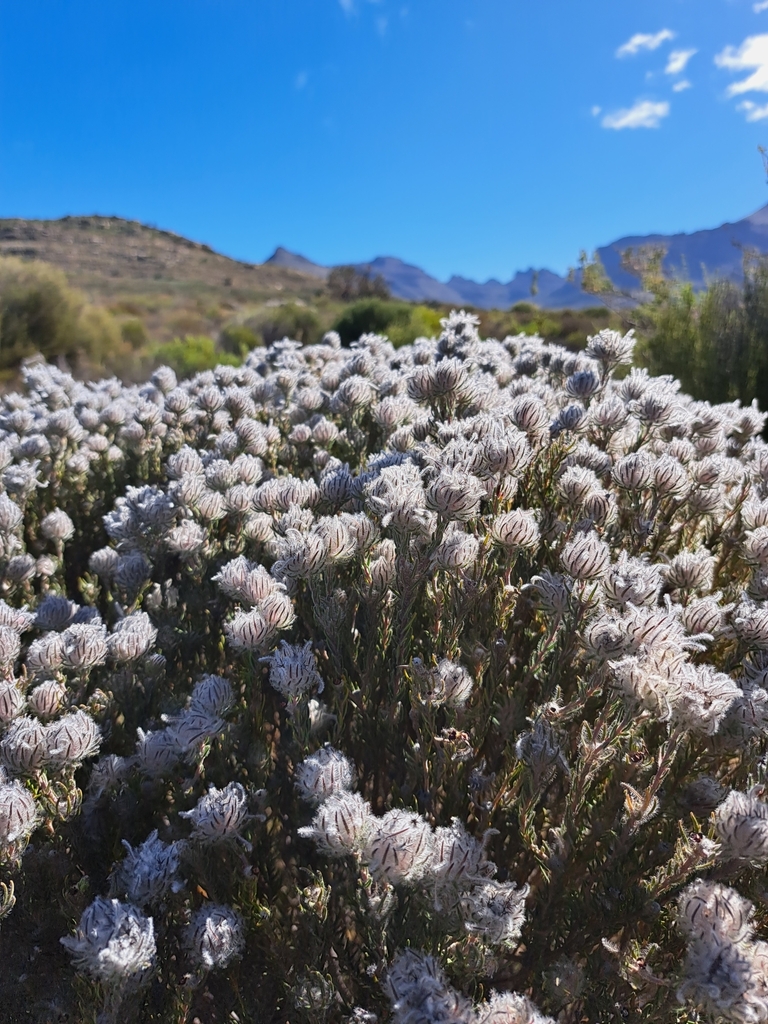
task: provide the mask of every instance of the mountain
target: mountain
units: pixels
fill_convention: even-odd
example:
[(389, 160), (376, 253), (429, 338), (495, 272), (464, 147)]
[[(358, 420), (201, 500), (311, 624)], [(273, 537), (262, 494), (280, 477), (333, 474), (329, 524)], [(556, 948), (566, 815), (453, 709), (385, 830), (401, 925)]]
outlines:
[(768, 204), (755, 213), (739, 221), (687, 234), (627, 236), (596, 250), (608, 275), (617, 287), (630, 290), (638, 288), (637, 279), (621, 269), (621, 251), (641, 246), (661, 246), (667, 250), (663, 266), (668, 275), (691, 282), (696, 289), (704, 288), (712, 278), (724, 278), (736, 281), (741, 280), (743, 253), (748, 250), (768, 255)]
[(278, 247), (273, 254), (265, 263), (291, 270), (324, 280), (327, 278), (331, 269), (315, 264), (302, 255), (292, 253), (283, 247)]
[(448, 283), (461, 295), (461, 301), (482, 308), (504, 308), (521, 301), (533, 302), (544, 308), (580, 308), (596, 304), (594, 298), (584, 294), (576, 284), (547, 269), (537, 270), (530, 268), (525, 271), (518, 271), (513, 279), (505, 284), (492, 279), (482, 284), (454, 275)]
[[(584, 308), (595, 305), (595, 299), (583, 293), (578, 285), (548, 270), (529, 270), (517, 273), (506, 285), (494, 279), (481, 283), (455, 275), (446, 283), (441, 282), (421, 269), (396, 257), (386, 256), (353, 265), (358, 272), (373, 276), (382, 275), (394, 298), (416, 302), (433, 301), (450, 305), (467, 305), (483, 308), (506, 308), (520, 301), (534, 302), (544, 308)], [(331, 268), (313, 263), (304, 257), (280, 247), (264, 264), (293, 270), (319, 278), (326, 278)]]
[[(628, 249), (646, 246), (661, 246), (666, 250), (664, 268), (669, 276), (689, 281), (699, 290), (714, 278), (741, 279), (743, 252), (752, 251), (768, 255), (768, 204), (750, 216), (736, 222), (687, 234), (626, 236), (599, 248), (597, 253), (609, 277), (616, 286), (631, 293), (639, 293), (640, 281), (621, 268), (621, 253)], [(480, 308), (506, 308), (520, 301), (532, 302), (545, 309), (584, 308), (595, 305), (595, 298), (580, 291), (578, 273), (573, 282), (547, 269), (519, 271), (506, 284), (493, 278), (483, 283), (455, 275), (443, 284), (420, 268), (389, 255), (354, 265), (361, 272), (380, 274), (387, 283), (394, 297), (411, 301), (435, 301), (448, 304), (474, 306)], [(330, 270), (280, 247), (266, 263), (318, 277), (326, 277)]]

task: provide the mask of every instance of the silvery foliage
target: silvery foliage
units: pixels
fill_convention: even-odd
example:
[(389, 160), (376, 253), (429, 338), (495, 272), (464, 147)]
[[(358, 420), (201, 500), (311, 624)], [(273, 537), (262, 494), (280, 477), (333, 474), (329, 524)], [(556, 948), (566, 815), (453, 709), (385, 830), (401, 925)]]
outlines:
[[(36, 827), (41, 844), (79, 810), (83, 786), (88, 828), (111, 803), (139, 791), (154, 820), (112, 873), (112, 892), (131, 904), (98, 897), (67, 944), (80, 968), (107, 983), (142, 976), (155, 959), (153, 923), (139, 908), (150, 904), (171, 931), (183, 905), (191, 957), (202, 971), (226, 964), (240, 947), (245, 923), (225, 904), (199, 906), (197, 886), (178, 887), (207, 858), (221, 858), (221, 898), (237, 900), (231, 874), (254, 821), (250, 778), (262, 773), (283, 828), (264, 832), (285, 869), (334, 858), (333, 879), (349, 878), (375, 928), (390, 929), (395, 901), (414, 906), (434, 948), (458, 964), (476, 949), (475, 976), (493, 974), (492, 956), (549, 955), (538, 918), (579, 853), (594, 840), (589, 871), (596, 915), (618, 913), (611, 889), (601, 890), (599, 849), (638, 850), (632, 892), (660, 891), (660, 945), (669, 944), (670, 898), (684, 887), (678, 914), (688, 947), (679, 995), (710, 1013), (737, 1022), (766, 1021), (766, 950), (754, 930), (763, 912), (720, 881), (691, 881), (696, 871), (751, 872), (768, 860), (764, 792), (768, 722), (768, 449), (760, 437), (766, 418), (755, 408), (694, 402), (674, 381), (634, 368), (622, 378), (612, 372), (631, 361), (634, 338), (603, 330), (579, 354), (524, 336), (481, 342), (475, 317), (459, 311), (444, 319), (442, 335), (399, 348), (372, 334), (345, 350), (336, 335), (305, 347), (286, 339), (250, 355), (242, 367), (220, 367), (182, 382), (165, 366), (142, 385), (80, 381), (38, 361), (23, 368), (25, 392), (0, 397), (0, 860), (14, 868)], [(396, 1020), (547, 1021), (524, 994), (503, 992), (474, 1008), (447, 981), (438, 960), (406, 950), (389, 969)], [(682, 806), (710, 833), (675, 848)], [(622, 920), (622, 964), (614, 979), (631, 972), (632, 920)], [(636, 972), (629, 987), (645, 1007), (659, 994)], [(372, 973), (398, 944), (422, 942), (416, 933), (386, 939)], [(97, 549), (99, 529), (89, 509), (98, 508), (110, 543)], [(525, 984), (534, 991), (547, 965), (538, 962)], [(80, 590), (69, 594), (67, 571), (77, 564)], [(694, 777), (667, 776), (686, 757)], [(655, 919), (647, 907), (637, 913), (649, 934)], [(565, 921), (546, 921), (558, 942)], [(302, 997), (326, 989), (309, 981)]]
[(158, 902), (171, 893), (179, 892), (184, 884), (177, 876), (183, 848), (183, 842), (165, 843), (158, 838), (158, 831), (154, 830), (140, 846), (135, 849), (124, 839), (123, 844), (127, 852), (126, 857), (114, 867), (111, 876), (111, 888), (113, 893), (126, 896), (135, 906), (142, 907)]

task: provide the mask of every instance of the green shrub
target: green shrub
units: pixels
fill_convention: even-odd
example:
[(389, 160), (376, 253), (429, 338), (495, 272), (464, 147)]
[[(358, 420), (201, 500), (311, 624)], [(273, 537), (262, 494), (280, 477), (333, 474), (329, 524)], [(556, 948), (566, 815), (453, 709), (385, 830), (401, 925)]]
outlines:
[[(352, 341), (367, 333), (391, 334), (401, 332), (404, 338), (410, 327), (413, 307), (405, 303), (394, 301), (388, 301), (378, 298), (369, 298), (354, 303), (345, 310), (333, 326), (340, 336), (343, 344), (347, 345)], [(412, 340), (418, 333), (407, 340)], [(401, 345), (405, 340), (398, 340)]]
[(230, 324), (223, 329), (219, 337), (219, 346), (222, 351), (239, 357), (244, 358), (250, 350), (263, 344), (262, 338), (247, 326), (240, 324)]
[(80, 296), (69, 288), (63, 273), (41, 264), (25, 263), (20, 260), (10, 258), (0, 261), (0, 365), (4, 368), (18, 365), (21, 359), (38, 351), (47, 357), (72, 354), (78, 350), (81, 340), (78, 326), (84, 301)]
[(248, 321), (245, 326), (260, 337), (266, 346), (287, 337), (305, 344), (315, 344), (323, 335), (323, 326), (315, 311), (297, 303), (287, 303), (278, 307), (272, 308)]
[(768, 265), (764, 260), (746, 263), (743, 284), (715, 280), (706, 291), (696, 294), (690, 285), (658, 280), (651, 282), (652, 299), (637, 310), (635, 316), (641, 339), (637, 357), (655, 374), (671, 374), (679, 378), (683, 387), (695, 397), (717, 402), (739, 400), (748, 404), (756, 397), (763, 408), (768, 402)]
[(148, 340), (145, 327), (142, 321), (137, 318), (133, 318), (124, 322), (121, 326), (120, 330), (122, 339), (134, 349), (139, 349), (145, 346)]
[(242, 360), (231, 353), (218, 351), (213, 339), (205, 335), (188, 335), (155, 347), (152, 353), (154, 361), (171, 366), (180, 375), (187, 376), (213, 368), (219, 364), (238, 366)]
[(386, 333), (395, 347), (412, 343), (417, 337), (430, 337), (439, 335), (441, 330), (441, 313), (424, 305), (411, 307), (408, 320), (404, 323), (396, 318), (388, 327)]
[(93, 370), (114, 355), (120, 355), (121, 337), (116, 322), (106, 310), (90, 305), (80, 293), (69, 287), (65, 275), (57, 269), (42, 263), (24, 261), (13, 258), (0, 258), (0, 371), (14, 371), (22, 360), (38, 353), (49, 359), (64, 358), (75, 367)]

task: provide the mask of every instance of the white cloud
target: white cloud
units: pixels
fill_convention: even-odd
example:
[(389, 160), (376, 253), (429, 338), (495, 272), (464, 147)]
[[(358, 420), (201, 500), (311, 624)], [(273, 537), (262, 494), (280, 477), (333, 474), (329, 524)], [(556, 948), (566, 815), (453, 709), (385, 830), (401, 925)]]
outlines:
[(668, 102), (637, 101), (631, 108), (622, 109), (606, 115), (600, 124), (605, 128), (616, 130), (644, 128), (657, 128), (670, 111), (670, 106)]
[(672, 88), (674, 92), (678, 93), (686, 90), (692, 87), (692, 83), (688, 79), (684, 79), (675, 83)]
[(641, 49), (655, 50), (665, 42), (675, 38), (675, 33), (668, 29), (664, 29), (655, 34), (650, 34), (638, 33), (633, 36), (616, 51), (616, 56), (619, 58), (636, 55)]
[(594, 105), (591, 109), (592, 116), (597, 117), (602, 112), (602, 108), (598, 105)]
[(743, 111), (746, 115), (747, 122), (755, 122), (768, 119), (768, 104), (760, 106), (749, 100), (745, 100), (737, 106), (738, 110)]
[(768, 33), (746, 38), (738, 49), (732, 46), (727, 47), (715, 57), (715, 63), (718, 67), (734, 71), (751, 71), (754, 72), (740, 81), (730, 85), (727, 91), (729, 96), (739, 95), (752, 91), (768, 92)]
[(753, 9), (754, 13), (760, 13), (763, 11), (768, 10), (768, 0), (761, 0), (761, 2), (757, 2), (753, 4)]
[(669, 75), (675, 75), (681, 73), (686, 67), (689, 61), (698, 51), (694, 49), (688, 50), (675, 50), (670, 53), (667, 64), (665, 68), (665, 73)]

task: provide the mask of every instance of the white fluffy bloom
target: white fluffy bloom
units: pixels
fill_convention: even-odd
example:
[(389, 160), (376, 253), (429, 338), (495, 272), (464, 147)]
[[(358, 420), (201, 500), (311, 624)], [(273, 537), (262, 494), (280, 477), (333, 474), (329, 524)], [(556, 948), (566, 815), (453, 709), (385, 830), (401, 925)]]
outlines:
[(610, 550), (607, 544), (599, 538), (596, 532), (590, 531), (586, 533), (579, 534), (564, 547), (561, 553), (561, 562), (565, 571), (578, 580), (590, 581), (599, 579), (605, 575), (610, 564)]
[(363, 852), (363, 857), (376, 877), (394, 884), (416, 881), (423, 877), (432, 859), (434, 846), (434, 836), (428, 823), (415, 812), (395, 809), (374, 820), (371, 825), (371, 833)]
[(37, 825), (39, 818), (39, 812), (32, 793), (18, 781), (4, 782), (0, 780), (0, 859), (4, 849), (27, 839)]
[(278, 648), (272, 655), (259, 659), (270, 666), (269, 677), (270, 685), (287, 699), (294, 699), (311, 690), (321, 693), (325, 684), (318, 673), (311, 640), (303, 645), (291, 645), (283, 640)]
[(192, 810), (180, 813), (180, 817), (191, 819), (193, 828), (190, 838), (203, 844), (215, 843), (232, 839), (245, 842), (239, 832), (251, 816), (248, 812), (246, 791), (240, 783), (230, 782), (222, 791), (211, 785), (208, 791), (198, 802)]
[(206, 970), (221, 969), (227, 966), (232, 960), (241, 955), (245, 944), (245, 924), (242, 917), (229, 906), (206, 903), (193, 914), (184, 936), (185, 943), (193, 958)]
[(722, 857), (748, 861), (758, 864), (765, 864), (768, 860), (768, 804), (761, 797), (763, 793), (762, 786), (756, 790), (745, 793), (733, 791), (719, 804), (713, 815), (716, 831), (722, 847)]
[(398, 954), (389, 968), (385, 982), (385, 988), (392, 1003), (394, 1021), (398, 1024), (417, 1024), (421, 1022), (450, 1022), (454, 1024), (475, 1024), (475, 1014), (468, 1000), (451, 987), (434, 957), (407, 948)]
[(311, 825), (298, 830), (300, 836), (311, 839), (316, 843), (321, 852), (333, 857), (341, 857), (360, 852), (373, 828), (376, 820), (372, 815), (370, 806), (359, 794), (341, 791), (330, 796), (321, 803), (316, 812)]
[(101, 735), (98, 725), (86, 712), (78, 710), (65, 715), (46, 726), (46, 763), (59, 767), (70, 765), (77, 765), (97, 752), (101, 743)]
[(486, 881), (476, 885), (463, 896), (460, 902), (460, 909), (466, 929), (471, 933), (480, 935), (484, 940), (493, 944), (513, 945), (519, 939), (525, 919), (525, 900), (529, 890), (527, 885), (518, 890), (515, 883), (502, 883), (491, 881)]
[(124, 839), (123, 844), (127, 852), (126, 856), (113, 870), (111, 876), (112, 892), (126, 895), (130, 901), (140, 907), (162, 900), (168, 893), (179, 891), (183, 884), (176, 876), (180, 863), (180, 857), (183, 844), (176, 842), (167, 845), (159, 839), (157, 830), (153, 830), (144, 842), (135, 849)]
[(116, 625), (112, 633), (107, 639), (107, 648), (110, 656), (119, 662), (129, 662), (137, 660), (148, 652), (153, 645), (157, 636), (157, 629), (153, 626), (147, 613), (140, 611), (131, 614), (120, 620)]
[(134, 905), (99, 897), (84, 911), (75, 935), (60, 939), (78, 968), (103, 983), (116, 985), (142, 975), (153, 965), (156, 954), (153, 919), (145, 916)]
[(294, 779), (297, 790), (302, 798), (314, 804), (319, 804), (334, 794), (353, 788), (354, 777), (352, 764), (341, 752), (329, 746), (325, 746), (307, 758), (297, 767)]

